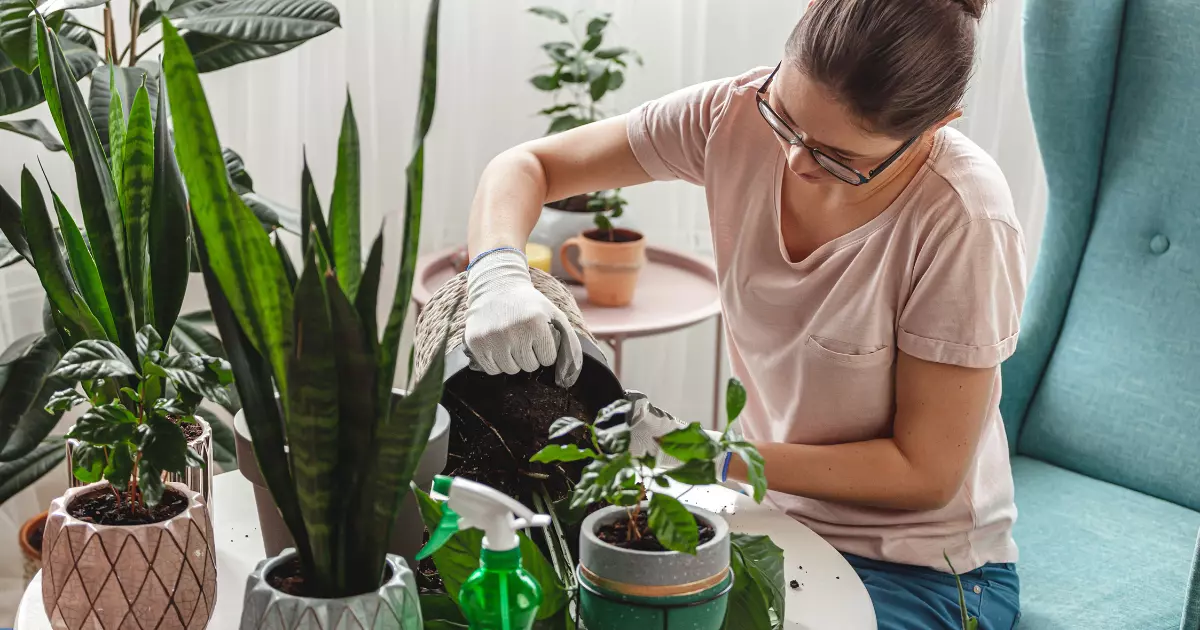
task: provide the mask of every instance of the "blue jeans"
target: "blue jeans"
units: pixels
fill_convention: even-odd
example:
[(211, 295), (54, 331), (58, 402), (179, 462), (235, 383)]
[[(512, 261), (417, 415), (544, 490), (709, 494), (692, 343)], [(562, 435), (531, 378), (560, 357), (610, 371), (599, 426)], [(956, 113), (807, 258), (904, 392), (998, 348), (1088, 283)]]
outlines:
[[(865, 585), (873, 603), (879, 630), (961, 630), (962, 626), (956, 582), (953, 575), (928, 568), (877, 561), (849, 554), (843, 554)], [(1013, 630), (1019, 619), (1019, 580), (1014, 563), (990, 564), (960, 575), (968, 613), (979, 620), (978, 630)]]

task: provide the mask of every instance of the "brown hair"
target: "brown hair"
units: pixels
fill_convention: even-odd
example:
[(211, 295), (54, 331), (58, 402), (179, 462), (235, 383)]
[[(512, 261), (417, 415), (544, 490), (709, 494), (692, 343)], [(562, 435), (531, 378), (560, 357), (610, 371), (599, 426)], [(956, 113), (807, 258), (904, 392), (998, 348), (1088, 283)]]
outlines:
[(975, 29), (988, 0), (815, 0), (794, 29), (786, 45), (787, 58), (804, 74), (828, 88), (872, 131), (898, 138), (908, 138), (921, 132), (953, 112), (960, 105), (971, 75), (975, 50)]

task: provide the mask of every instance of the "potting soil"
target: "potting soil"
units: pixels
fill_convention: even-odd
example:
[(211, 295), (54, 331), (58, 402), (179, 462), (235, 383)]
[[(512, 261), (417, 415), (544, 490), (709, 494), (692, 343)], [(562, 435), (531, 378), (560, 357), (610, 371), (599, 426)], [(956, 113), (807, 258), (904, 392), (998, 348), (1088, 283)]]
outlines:
[(151, 507), (143, 507), (130, 500), (127, 493), (122, 493), (120, 499), (111, 486), (92, 491), (74, 500), (67, 508), (68, 513), (79, 520), (100, 525), (137, 525), (161, 522), (169, 519), (183, 512), (188, 506), (188, 499), (173, 489), (166, 488), (158, 505)]
[[(635, 522), (636, 531), (631, 539), (630, 535), (629, 518), (625, 517), (601, 526), (596, 532), (596, 536), (602, 541), (625, 549), (642, 551), (663, 552), (669, 551), (658, 540), (650, 529), (648, 523), (648, 514), (646, 510), (640, 510)], [(703, 544), (712, 540), (715, 536), (715, 529), (709, 524), (701, 520), (696, 520), (699, 527), (699, 544)]]

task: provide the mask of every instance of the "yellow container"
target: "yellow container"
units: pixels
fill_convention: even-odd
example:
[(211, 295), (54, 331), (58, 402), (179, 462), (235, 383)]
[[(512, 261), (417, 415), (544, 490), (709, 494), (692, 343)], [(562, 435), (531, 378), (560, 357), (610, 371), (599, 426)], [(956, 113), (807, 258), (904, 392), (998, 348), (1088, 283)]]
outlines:
[(551, 251), (549, 247), (536, 243), (528, 243), (525, 250), (530, 268), (536, 268), (550, 274), (551, 266)]

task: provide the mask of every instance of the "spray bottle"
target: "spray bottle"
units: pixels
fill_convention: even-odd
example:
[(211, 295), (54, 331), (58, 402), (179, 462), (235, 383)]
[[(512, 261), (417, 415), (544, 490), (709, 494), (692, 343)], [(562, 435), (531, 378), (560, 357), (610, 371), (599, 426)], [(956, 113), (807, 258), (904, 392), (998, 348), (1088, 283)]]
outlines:
[(459, 605), (472, 630), (528, 630), (534, 623), (542, 598), (541, 588), (535, 579), (522, 568), (517, 531), (530, 527), (546, 527), (551, 521), (549, 516), (535, 514), (519, 502), (488, 486), (467, 480), (438, 475), (434, 480), (432, 497), (446, 500), (440, 522), (416, 557), (418, 561), (430, 556), (460, 530), (479, 529), (485, 533), (480, 557), (481, 565), (462, 585), (458, 595)]

